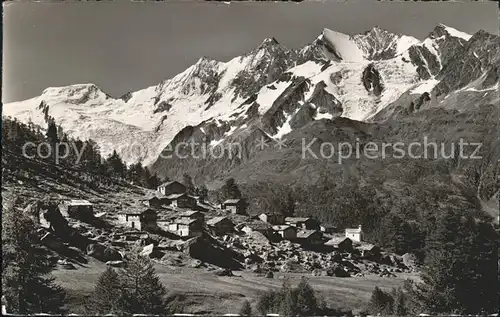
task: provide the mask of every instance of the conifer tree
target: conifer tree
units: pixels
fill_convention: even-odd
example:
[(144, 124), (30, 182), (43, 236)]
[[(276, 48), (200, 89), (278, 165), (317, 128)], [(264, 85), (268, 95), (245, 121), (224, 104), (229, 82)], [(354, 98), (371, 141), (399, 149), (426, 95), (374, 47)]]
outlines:
[(47, 129), (46, 136), (49, 142), (53, 145), (54, 145), (59, 142), (58, 131), (57, 126), (54, 120), (52, 119), (53, 120), (49, 120)]
[(115, 270), (109, 267), (100, 275), (94, 290), (87, 303), (87, 309), (93, 314), (99, 315), (112, 314), (119, 314), (123, 312), (122, 305), (122, 290), (119, 276)]
[(239, 315), (244, 316), (251, 316), (252, 314), (252, 309), (250, 304), (248, 300), (245, 300), (242, 305), (239, 312)]
[(369, 305), (369, 309), (370, 313), (375, 315), (380, 314), (384, 315), (385, 314), (392, 314), (392, 297), (387, 293), (382, 290), (376, 286), (373, 291), (370, 300)]
[(116, 177), (123, 177), (125, 176), (126, 166), (123, 162), (121, 158), (116, 151), (115, 149), (112, 154), (108, 157), (107, 162), (110, 174)]
[(2, 229), (2, 284), (3, 294), (6, 299), (8, 312), (21, 314), (46, 313), (62, 313), (64, 309), (65, 292), (60, 286), (56, 284), (50, 273), (56, 265), (49, 260), (49, 252), (41, 243), (36, 231), (36, 226), (33, 220), (14, 208), (15, 203), (11, 203), (3, 210)]
[(296, 304), (299, 315), (304, 316), (310, 316), (314, 315), (318, 313), (318, 302), (313, 289), (303, 276), (296, 290)]
[(405, 316), (409, 314), (406, 301), (406, 296), (401, 289), (397, 289), (395, 292), (393, 308), (393, 314), (397, 315), (398, 316)]
[(280, 294), (279, 314), (283, 316), (297, 316), (298, 312), (297, 306), (296, 295), (294, 291), (290, 286), (288, 281), (286, 279), (282, 286)]
[(242, 197), (241, 193), (234, 179), (235, 178), (229, 178), (221, 189), (222, 195), (222, 200), (231, 199), (238, 199)]
[(163, 315), (167, 314), (166, 290), (156, 274), (152, 263), (148, 258), (133, 254), (128, 262), (122, 276), (123, 301), (125, 311), (130, 313), (149, 314), (156, 314)]
[(260, 296), (259, 297), (256, 308), (260, 314), (265, 315), (269, 313), (276, 313), (278, 312), (277, 308), (275, 311), (276, 306), (278, 306), (280, 302), (276, 292), (275, 292), (271, 290), (265, 292)]
[(208, 190), (206, 186), (205, 185), (201, 185), (201, 186), (196, 188), (196, 195), (199, 197), (200, 201), (205, 201), (207, 199), (208, 195)]
[(189, 195), (194, 195), (195, 193), (195, 187), (192, 179), (190, 175), (186, 173), (184, 173), (183, 176), (183, 183), (186, 187), (186, 193)]
[(422, 279), (424, 284), (421, 288), (421, 293), (426, 309), (433, 313), (444, 313), (461, 312), (458, 292), (460, 291), (462, 280), (466, 275), (464, 264), (464, 244), (462, 228), (460, 216), (455, 211), (448, 210), (438, 222), (436, 228), (428, 238), (426, 243), (427, 253)]

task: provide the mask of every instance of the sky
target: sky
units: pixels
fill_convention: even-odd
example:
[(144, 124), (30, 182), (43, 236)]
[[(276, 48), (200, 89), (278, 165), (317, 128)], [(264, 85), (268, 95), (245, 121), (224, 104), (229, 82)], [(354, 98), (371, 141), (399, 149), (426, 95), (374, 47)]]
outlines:
[(234, 2), (229, 5), (219, 2), (207, 2), (179, 0), (138, 2), (116, 0), (108, 2), (65, 2), (61, 3), (19, 2), (4, 4), (2, 102), (9, 102), (27, 99), (40, 95), (45, 88), (83, 83), (94, 83), (111, 96), (118, 97), (126, 93), (154, 85), (181, 72), (194, 63), (203, 55), (223, 62), (256, 48), (266, 37), (274, 37), (282, 44), (290, 48), (299, 48), (313, 41), (325, 27), (349, 34), (361, 33), (377, 25), (390, 31), (414, 36), (423, 39), (439, 22), (471, 34), (481, 29), (495, 34), (499, 32), (497, 3), (493, 2), (381, 2), (373, 0), (323, 1), (292, 3)]

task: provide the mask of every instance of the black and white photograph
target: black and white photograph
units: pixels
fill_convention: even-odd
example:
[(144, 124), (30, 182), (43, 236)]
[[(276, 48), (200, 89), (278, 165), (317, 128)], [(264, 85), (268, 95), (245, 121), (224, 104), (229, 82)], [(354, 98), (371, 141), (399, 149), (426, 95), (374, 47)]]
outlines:
[(497, 316), (500, 309), (500, 89), (500, 15), (497, 1), (405, 1), (375, 0), (233, 1), (174, 0), (164, 1), (18, 1), (3, 1), (2, 86), (2, 315), (130, 316)]

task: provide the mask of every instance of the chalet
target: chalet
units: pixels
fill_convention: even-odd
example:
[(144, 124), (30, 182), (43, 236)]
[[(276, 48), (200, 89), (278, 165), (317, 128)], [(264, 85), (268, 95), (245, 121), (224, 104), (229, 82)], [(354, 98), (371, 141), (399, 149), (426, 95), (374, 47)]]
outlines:
[(129, 211), (125, 211), (119, 214), (119, 221), (124, 224), (132, 228), (139, 230), (153, 230), (153, 231), (157, 229), (157, 212), (154, 210), (149, 208), (145, 210)]
[(279, 235), (280, 235), (282, 239), (287, 240), (295, 240), (297, 237), (297, 228), (292, 226), (286, 225), (276, 225), (272, 227), (275, 232)]
[(381, 251), (380, 247), (377, 246), (369, 243), (362, 243), (361, 245), (357, 247), (357, 250), (359, 250), (361, 254), (362, 257), (375, 257), (380, 256)]
[(360, 224), (359, 227), (354, 229), (355, 228), (349, 228), (345, 229), (345, 237), (350, 238), (352, 241), (357, 242), (361, 242), (363, 239), (363, 234), (362, 227)]
[(246, 233), (247, 234), (251, 233), (252, 232), (259, 232), (268, 237), (271, 237), (274, 233), (271, 225), (267, 223), (258, 221), (260, 222), (252, 222), (244, 224), (241, 228), (241, 231)]
[(206, 203), (202, 202), (200, 202), (199, 199), (195, 208), (197, 210), (201, 212), (208, 212), (214, 209), (213, 207)]
[(298, 241), (303, 244), (312, 245), (318, 245), (323, 243), (323, 235), (320, 231), (316, 230), (302, 230), (297, 233), (297, 241)]
[(164, 183), (157, 187), (157, 191), (161, 193), (166, 196), (168, 196), (174, 194), (181, 194), (186, 193), (186, 186), (176, 181), (170, 181), (172, 182), (168, 182)]
[(196, 199), (192, 196), (185, 194), (173, 194), (166, 197), (170, 202), (170, 206), (181, 208), (195, 208), (197, 203)]
[(72, 200), (68, 203), (67, 210), (67, 216), (77, 219), (85, 219), (92, 218), (93, 216), (93, 206), (89, 201), (85, 200)]
[(284, 215), (278, 214), (261, 213), (258, 217), (261, 221), (272, 224), (273, 225), (282, 225), (285, 223), (285, 219)]
[(190, 211), (186, 211), (180, 214), (179, 217), (181, 218), (190, 219), (194, 219), (198, 220), (202, 223), (206, 222), (205, 221), (205, 217), (203, 213), (199, 211), (196, 211), (192, 210)]
[(312, 218), (308, 217), (286, 217), (285, 219), (285, 223), (289, 225), (294, 226), (298, 229), (307, 230), (319, 230), (319, 222), (316, 220)]
[(225, 201), (221, 204), (221, 209), (228, 211), (234, 214), (244, 214), (246, 205), (243, 199), (229, 199)]
[(207, 221), (207, 223), (208, 227), (212, 229), (217, 235), (224, 235), (233, 232), (234, 230), (235, 225), (234, 224), (231, 220), (226, 217), (216, 217)]
[(353, 250), (353, 246), (352, 241), (350, 238), (342, 237), (334, 237), (325, 243), (326, 247), (327, 246), (333, 247), (336, 250), (343, 252), (350, 252)]
[(325, 234), (333, 234), (338, 232), (338, 231), (337, 227), (329, 225), (321, 225), (319, 230)]
[(200, 220), (196, 219), (182, 218), (178, 218), (168, 225), (168, 230), (177, 234), (182, 237), (191, 237), (202, 236), (203, 232), (202, 230), (203, 224)]
[(175, 218), (167, 217), (166, 217), (162, 215), (162, 216), (157, 219), (157, 224), (158, 228), (164, 231), (169, 231), (170, 229), (169, 225), (175, 220)]
[(166, 199), (167, 198), (152, 197), (144, 200), (143, 201), (144, 204), (149, 207), (155, 208), (159, 208), (165, 205), (166, 205), (170, 204), (170, 200)]

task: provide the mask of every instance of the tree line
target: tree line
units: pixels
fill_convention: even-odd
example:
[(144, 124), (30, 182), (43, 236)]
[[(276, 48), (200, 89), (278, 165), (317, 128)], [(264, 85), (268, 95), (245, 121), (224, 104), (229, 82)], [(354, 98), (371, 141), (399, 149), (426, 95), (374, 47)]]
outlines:
[[(43, 161), (60, 165), (65, 168), (85, 172), (93, 183), (108, 183), (111, 178), (125, 181), (148, 188), (156, 188), (161, 182), (159, 177), (140, 162), (127, 165), (115, 149), (108, 157), (103, 156), (99, 147), (95, 141), (91, 139), (86, 140), (70, 137), (53, 118), (47, 118), (47, 127), (45, 131), (31, 122), (25, 124), (17, 120), (3, 117), (2, 148), (17, 154)], [(51, 147), (41, 147), (38, 155), (36, 146), (24, 146), (29, 142), (38, 145), (45, 142)], [(62, 144), (72, 144), (69, 148)], [(82, 157), (77, 157), (80, 152)], [(59, 155), (56, 158), (56, 150)]]
[(427, 236), (425, 245), (426, 253), (421, 275), (422, 283), (415, 283), (407, 282), (403, 288), (386, 292), (378, 288), (374, 289), (368, 310), (371, 314), (394, 315), (413, 315), (421, 313), (438, 314), (488, 314), (496, 312), (500, 309), (499, 303), (500, 293), (499, 282), (498, 253), (500, 236), (490, 223), (467, 216), (461, 215), (449, 209), (436, 220), (434, 230)]

